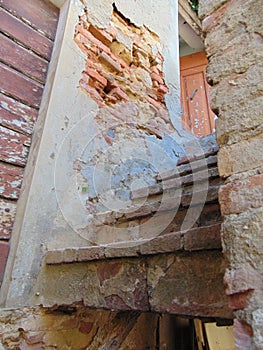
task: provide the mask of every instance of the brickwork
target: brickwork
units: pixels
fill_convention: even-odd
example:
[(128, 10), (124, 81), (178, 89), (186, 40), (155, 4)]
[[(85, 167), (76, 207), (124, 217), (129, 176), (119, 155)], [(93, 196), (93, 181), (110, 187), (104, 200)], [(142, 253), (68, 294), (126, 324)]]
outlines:
[[(98, 116), (97, 120), (105, 129), (105, 121), (108, 127), (119, 122), (139, 125), (145, 130), (160, 137), (165, 133), (169, 133), (173, 131), (165, 104), (164, 97), (168, 90), (164, 82), (163, 63), (163, 57), (160, 51), (160, 42), (158, 36), (144, 26), (140, 27), (135, 26), (115, 9), (107, 29), (101, 29), (89, 23), (87, 14), (82, 16), (76, 29), (75, 42), (87, 56), (85, 71), (83, 71), (80, 86), (91, 97), (96, 101), (100, 108), (107, 106), (106, 111), (108, 115), (107, 119)], [(133, 119), (132, 113), (133, 109), (137, 110)], [(121, 104), (118, 110), (114, 104)], [(109, 138), (105, 137), (108, 142)]]
[(256, 0), (242, 1), (203, 1), (200, 4), (199, 14), (202, 18), (206, 49), (209, 59), (207, 74), (208, 79), (211, 85), (211, 106), (218, 115), (217, 128), (217, 137), (220, 148), (218, 157), (219, 172), (222, 177), (226, 178), (226, 183), (220, 188), (219, 199), (224, 220), (222, 232), (223, 246), (225, 255), (228, 260), (228, 267), (225, 276), (226, 291), (229, 297), (229, 305), (235, 312), (236, 317), (235, 326), (236, 349), (262, 349), (263, 339), (263, 314), (262, 259), (263, 255), (262, 232), (262, 100), (262, 57), (263, 43), (262, 38), (263, 32), (261, 19), (263, 15), (261, 2)]

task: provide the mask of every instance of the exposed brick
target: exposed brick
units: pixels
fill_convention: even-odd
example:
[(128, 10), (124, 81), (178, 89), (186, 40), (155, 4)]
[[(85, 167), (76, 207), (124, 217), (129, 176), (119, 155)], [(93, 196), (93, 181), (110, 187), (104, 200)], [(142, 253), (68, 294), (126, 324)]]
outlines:
[(262, 282), (260, 274), (252, 267), (247, 263), (240, 266), (233, 268), (227, 269), (224, 278), (224, 282), (227, 287), (226, 292), (227, 295), (231, 295), (239, 293), (243, 293), (249, 291), (254, 290), (259, 287), (260, 287)]
[(163, 79), (162, 78), (158, 73), (157, 75), (154, 71), (151, 75), (151, 77), (153, 81), (157, 81), (159, 84), (163, 85), (164, 83)]
[(89, 67), (87, 69), (87, 74), (91, 77), (99, 82), (104, 86), (108, 85), (107, 84), (107, 79), (106, 79), (96, 70)]
[(92, 25), (90, 25), (88, 29), (89, 32), (106, 46), (110, 46), (110, 43), (111, 45), (113, 39), (112, 36), (103, 29), (100, 29)]
[(219, 194), (219, 203), (220, 201), (222, 215), (227, 215), (236, 213), (240, 213), (249, 209), (250, 208), (257, 208), (263, 206), (263, 195), (262, 197), (263, 189), (263, 174), (259, 174), (252, 177), (249, 177), (243, 180), (231, 182), (220, 187)]
[(114, 60), (108, 55), (104, 52), (102, 52), (99, 56), (99, 60), (111, 69), (112, 69), (117, 72), (121, 72), (122, 71), (120, 63)]
[[(93, 45), (95, 45), (102, 50), (109, 54), (110, 54), (110, 49), (94, 36), (87, 30), (82, 27), (84, 26), (78, 25), (77, 27), (77, 31), (81, 34), (86, 38), (87, 38), (89, 43)], [(80, 40), (81, 41), (84, 39)]]
[(110, 91), (109, 95), (112, 96), (112, 95), (117, 97), (121, 100), (123, 100), (128, 101), (129, 99), (126, 93), (119, 87), (116, 87)]

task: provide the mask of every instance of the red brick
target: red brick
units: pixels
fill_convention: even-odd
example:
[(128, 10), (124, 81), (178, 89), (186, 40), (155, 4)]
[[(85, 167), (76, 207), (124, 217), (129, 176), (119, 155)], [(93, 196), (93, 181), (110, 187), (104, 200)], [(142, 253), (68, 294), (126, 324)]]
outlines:
[(95, 45), (102, 50), (109, 54), (110, 54), (110, 49), (94, 36), (87, 30), (85, 29), (84, 29), (81, 25), (77, 26), (77, 31), (81, 34), (86, 38), (89, 40), (87, 41), (93, 45)]
[(161, 85), (158, 87), (158, 91), (164, 94), (166, 94), (169, 90), (165, 85)]
[(224, 282), (227, 287), (226, 294), (230, 296), (234, 294), (246, 292), (250, 290), (254, 290), (261, 287), (262, 279), (259, 273), (248, 264), (244, 264), (238, 267), (227, 270), (224, 276)]
[(96, 80), (104, 86), (108, 85), (107, 84), (107, 79), (106, 79), (96, 70), (89, 67), (87, 69), (87, 74), (92, 78)]
[(112, 57), (111, 57), (104, 52), (103, 51), (99, 57), (99, 61), (100, 61), (110, 68), (116, 71), (116, 72), (120, 72), (122, 71), (120, 63), (112, 59)]
[(227, 184), (220, 187), (219, 194), (219, 203), (220, 201), (222, 215), (226, 215), (243, 212), (251, 208), (257, 208), (263, 206), (263, 195), (262, 197), (263, 189), (263, 174), (259, 174), (245, 179), (232, 182)]
[(7, 258), (9, 250), (9, 244), (7, 242), (1, 241), (0, 242), (0, 281), (2, 281), (3, 276), (5, 268)]
[(112, 89), (108, 95), (110, 96), (112, 95), (116, 97), (119, 97), (120, 100), (123, 100), (128, 101), (129, 99), (127, 95), (120, 87), (115, 87), (117, 88)]
[(146, 100), (155, 107), (159, 109), (161, 107), (161, 103), (160, 102), (155, 100), (149, 96), (146, 96)]
[(153, 72), (151, 75), (151, 77), (153, 81), (157, 81), (158, 83), (163, 85), (164, 83), (163, 79), (160, 77), (160, 75)]
[(100, 29), (92, 25), (90, 25), (88, 29), (89, 32), (100, 41), (105, 45), (108, 46), (111, 44), (113, 39), (112, 36), (103, 29)]
[(97, 103), (99, 107), (103, 107), (104, 106), (104, 102), (101, 96), (97, 91), (97, 90), (88, 85), (83, 79), (80, 82), (80, 84), (81, 88), (82, 88), (87, 91), (87, 92), (93, 100)]

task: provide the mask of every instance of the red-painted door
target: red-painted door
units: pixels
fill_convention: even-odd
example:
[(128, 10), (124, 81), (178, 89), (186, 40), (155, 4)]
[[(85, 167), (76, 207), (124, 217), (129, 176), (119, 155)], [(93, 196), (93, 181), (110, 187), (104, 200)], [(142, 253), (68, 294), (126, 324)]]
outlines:
[(180, 58), (181, 88), (181, 97), (183, 113), (182, 118), (184, 128), (198, 137), (207, 135), (213, 132), (215, 128), (215, 115), (211, 110), (209, 104), (209, 85), (207, 84), (205, 76), (206, 73), (207, 59), (204, 51), (199, 53), (188, 55)]

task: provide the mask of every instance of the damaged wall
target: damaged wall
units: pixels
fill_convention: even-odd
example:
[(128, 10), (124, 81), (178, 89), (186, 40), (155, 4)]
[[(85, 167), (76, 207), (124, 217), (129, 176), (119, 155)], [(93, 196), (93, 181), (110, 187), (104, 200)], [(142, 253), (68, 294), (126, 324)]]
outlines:
[[(131, 310), (180, 313), (192, 315), (232, 318), (223, 293), (222, 278), (225, 268), (219, 237), (220, 215), (216, 201), (219, 182), (217, 171), (212, 168), (207, 176), (207, 168), (214, 165), (215, 150), (213, 140), (208, 159), (200, 163), (201, 173), (206, 176), (199, 188), (201, 201), (190, 214), (188, 229), (194, 226), (193, 230), (181, 231), (183, 218), (191, 205), (194, 176), (188, 172), (187, 151), (206, 153), (192, 137), (182, 130), (179, 97), (177, 9), (174, 1), (118, 1), (103, 0), (97, 1), (68, 1), (62, 6), (55, 48), (29, 159), (28, 170), (13, 232), (11, 251), (1, 295), (2, 306), (18, 310), (5, 310), (0, 323), (1, 342), (7, 348), (73, 347), (71, 338), (77, 339), (76, 348), (86, 348), (92, 340), (94, 345), (103, 339), (103, 346), (113, 348), (142, 348), (142, 343), (154, 349), (157, 316), (131, 312)], [(75, 264), (77, 256), (87, 252), (87, 245), (104, 244), (95, 249), (93, 260), (99, 260), (100, 249), (105, 253), (107, 245), (117, 241), (123, 243), (126, 232), (133, 243), (139, 237), (137, 227), (149, 219), (143, 215), (137, 221), (133, 200), (143, 187), (149, 190), (152, 198), (159, 199), (160, 174), (173, 172), (168, 179), (177, 184), (178, 171), (186, 175), (186, 187), (178, 216), (172, 223), (167, 219), (166, 212), (162, 213), (161, 228), (157, 216), (145, 234), (148, 238), (159, 234), (166, 226), (169, 237), (157, 237), (153, 245), (140, 246), (139, 252), (130, 242), (125, 242), (124, 256), (120, 255), (120, 249), (109, 251), (107, 257), (117, 260), (89, 261), (83, 259)], [(87, 306), (120, 310), (129, 310), (129, 314), (93, 311), (83, 307), (83, 303)], [(40, 308), (23, 308), (24, 305), (40, 305), (51, 306), (58, 304), (71, 304), (72, 309)], [(64, 255), (62, 261), (47, 264), (46, 252)], [(124, 337), (112, 345), (109, 337), (116, 331)], [(145, 207), (150, 218), (155, 211), (144, 205), (144, 198), (139, 198), (142, 202), (140, 216)], [(111, 230), (122, 215), (117, 232)], [(109, 217), (113, 221), (112, 227), (102, 220)], [(123, 320), (132, 322), (119, 331)], [(207, 177), (211, 176), (212, 187), (209, 193)], [(141, 339), (141, 324), (148, 326)], [(163, 241), (166, 250), (159, 251), (159, 244)], [(95, 213), (102, 218), (99, 222), (94, 221)], [(61, 316), (62, 311), (73, 315)], [(179, 158), (182, 167), (176, 168)], [(82, 305), (75, 308), (76, 300)], [(208, 205), (201, 211), (206, 200)], [(36, 318), (40, 326), (34, 324)], [(116, 328), (112, 327), (116, 318)]]
[(234, 326), (236, 349), (261, 349), (263, 342), (263, 316), (262, 255), (263, 251), (262, 228), (263, 217), (262, 208), (262, 186), (263, 182), (262, 171), (262, 59), (263, 41), (262, 18), (263, 14), (261, 1), (254, 0), (244, 1), (208, 1), (202, 0), (200, 4), (199, 14), (203, 20), (203, 29), (206, 36), (205, 45), (209, 60), (207, 76), (211, 86), (211, 106), (218, 116), (217, 126), (217, 138), (220, 148), (218, 156), (219, 173), (226, 180), (219, 193), (219, 199), (224, 220), (222, 234), (223, 247), (225, 255), (228, 260), (228, 268), (225, 275), (226, 292), (229, 298), (229, 305), (234, 311), (236, 318)]
[[(174, 130), (174, 124), (181, 125), (178, 80), (178, 68), (174, 62), (178, 62), (176, 8), (173, 3), (158, 1), (151, 4), (154, 13), (161, 13), (162, 17), (152, 19), (149, 13), (140, 9), (150, 6), (142, 1), (139, 6), (127, 6), (122, 2), (103, 1), (98, 4), (83, 3), (79, 1), (65, 2), (62, 8), (53, 58), (49, 72), (49, 79), (43, 97), (30, 155), (27, 175), (24, 180), (24, 190), (16, 218), (6, 276), (2, 291), (3, 296), (8, 295), (6, 305), (13, 306), (35, 303), (32, 287), (44, 263), (44, 256), (47, 249), (86, 246), (97, 241), (111, 243), (112, 239), (107, 229), (99, 235), (93, 231), (93, 213), (129, 207), (130, 201), (127, 189), (136, 189), (157, 183), (157, 174), (174, 167), (184, 151), (179, 144), (190, 138), (179, 126)], [(10, 275), (13, 279), (9, 285)]]
[(46, 349), (69, 349), (74, 350), (89, 349), (93, 350), (102, 349), (154, 349), (158, 343), (157, 328), (158, 315), (149, 314), (141, 314), (137, 312), (124, 312), (117, 313), (106, 311), (91, 310), (77, 305), (70, 308), (55, 308), (52, 310), (40, 307), (36, 308), (22, 308), (18, 310), (9, 310), (1, 311), (0, 322), (0, 348), (9, 350)]

